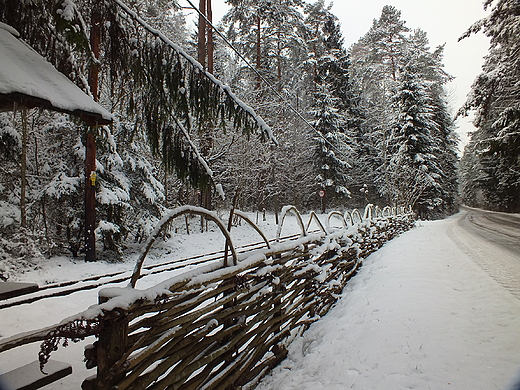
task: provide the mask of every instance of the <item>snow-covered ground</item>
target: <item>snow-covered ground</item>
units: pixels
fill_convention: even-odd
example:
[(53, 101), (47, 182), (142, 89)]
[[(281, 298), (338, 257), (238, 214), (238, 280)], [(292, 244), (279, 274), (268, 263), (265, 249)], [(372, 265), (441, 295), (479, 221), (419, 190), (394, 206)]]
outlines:
[[(520, 299), (504, 288), (475, 263), (468, 248), (477, 244), (468, 236), (454, 238), (459, 232), (456, 228), (456, 217), (441, 221), (417, 223), (417, 227), (395, 239), (366, 259), (359, 273), (350, 281), (336, 306), (291, 345), (289, 357), (259, 384), (258, 390), (353, 389), (371, 390), (432, 389), (483, 390), (508, 388), (520, 373)], [(0, 336), (4, 337), (56, 323), (96, 302), (97, 290), (73, 294), (70, 298), (55, 298), (7, 309), (0, 311)], [(40, 270), (19, 276), (18, 280), (44, 282), (81, 278), (114, 270), (131, 269), (134, 263), (117, 264), (97, 263), (92, 264), (74, 263), (68, 259), (63, 258), (50, 261)], [(147, 262), (158, 262), (221, 249), (224, 241), (219, 232), (205, 234), (175, 235), (149, 258)], [(78, 389), (81, 379), (94, 373), (83, 368), (82, 349), (88, 341), (57, 350), (52, 358), (73, 363), (75, 374), (46, 387), (50, 389)], [(37, 359), (37, 344), (0, 354), (0, 370), (8, 370)], [(244, 226), (232, 230), (237, 245), (260, 241), (252, 229)], [(143, 289), (172, 275), (158, 274), (140, 281), (137, 287)], [(274, 237), (276, 226), (271, 217), (259, 223), (269, 238)], [(297, 232), (296, 221), (288, 221), (282, 234)]]
[[(0, 340), (24, 332), (36, 330), (59, 323), (63, 319), (85, 310), (98, 301), (98, 292), (101, 288), (79, 291), (65, 297), (53, 297), (27, 304), (0, 309)], [(102, 261), (90, 263), (86, 263), (81, 259), (75, 259), (67, 257), (59, 257), (46, 260), (36, 269), (18, 269), (18, 274), (13, 268), (9, 281), (29, 282), (36, 283), (41, 286), (73, 280), (83, 280), (93, 276), (116, 272), (127, 272), (128, 278), (134, 268), (138, 256), (137, 252), (126, 256), (124, 263), (110, 263)], [(202, 234), (197, 232), (200, 227), (200, 218), (192, 217), (190, 224), (192, 234), (187, 236), (183, 218), (178, 219), (170, 238), (166, 241), (157, 240), (146, 259), (145, 265), (156, 264), (223, 250), (225, 243), (225, 238), (215, 226), (210, 224), (210, 232)], [(87, 370), (83, 361), (83, 351), (85, 346), (94, 342), (95, 338), (91, 337), (78, 343), (70, 343), (68, 347), (61, 347), (50, 356), (53, 359), (70, 363), (73, 367), (73, 374), (45, 388), (51, 390), (64, 390), (79, 389), (82, 381), (87, 377), (95, 374), (95, 370)], [(39, 342), (0, 353), (0, 373), (9, 371), (38, 359)], [(232, 228), (231, 234), (235, 247), (261, 242), (260, 235), (243, 222), (240, 226)], [(275, 238), (278, 227), (275, 222), (274, 215), (267, 215), (265, 222), (261, 215), (250, 214), (249, 218), (256, 223), (270, 240)], [(183, 271), (175, 270), (146, 276), (137, 282), (136, 289), (147, 289)], [(299, 233), (300, 229), (294, 215), (287, 215), (280, 235), (283, 236)], [(127, 281), (110, 286), (123, 287), (127, 285)], [(227, 218), (227, 212), (220, 215), (221, 220)], [(339, 227), (341, 222), (332, 220), (331, 225), (336, 222)], [(322, 221), (326, 221), (326, 216), (319, 216)], [(313, 222), (311, 229), (318, 227)], [(184, 271), (189, 270), (193, 266), (188, 266)]]
[(510, 388), (520, 376), (520, 299), (504, 288), (474, 262), (469, 252), (457, 245), (452, 236), (460, 232), (456, 228), (456, 216), (443, 221), (419, 222), (416, 228), (393, 240), (368, 258), (355, 278), (348, 284), (334, 309), (291, 345), (289, 357), (264, 380), (257, 390), (355, 389), (368, 390), (434, 389), (485, 390)]

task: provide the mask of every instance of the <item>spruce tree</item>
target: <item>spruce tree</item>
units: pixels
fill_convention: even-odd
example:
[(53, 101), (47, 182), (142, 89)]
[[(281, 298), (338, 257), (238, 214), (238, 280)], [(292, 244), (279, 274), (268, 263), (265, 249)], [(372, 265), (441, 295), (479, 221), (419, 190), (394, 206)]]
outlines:
[(368, 173), (368, 184), (370, 194), (378, 193), (387, 198), (386, 202), (390, 202), (388, 188), (393, 185), (385, 167), (389, 164), (391, 156), (388, 149), (392, 134), (391, 123), (393, 119), (392, 97), (400, 76), (399, 72), (403, 63), (403, 56), (407, 51), (408, 38), (407, 34), (410, 30), (401, 19), (401, 13), (394, 6), (384, 6), (379, 19), (374, 19), (371, 29), (353, 45), (350, 50), (352, 64), (350, 72), (358, 90), (362, 92), (360, 106), (364, 109), (365, 117), (361, 129), (357, 137), (362, 143), (363, 153), (362, 152), (363, 165)]
[(445, 96), (444, 87), (451, 78), (442, 68), (443, 45), (432, 52), (429, 47), (426, 33), (419, 29), (412, 32), (400, 18), (400, 12), (391, 6), (385, 6), (379, 19), (375, 20), (370, 30), (351, 49), (352, 66), (351, 71), (352, 77), (361, 91), (361, 104), (366, 118), (362, 123), (361, 130), (357, 135), (368, 178), (377, 191), (390, 202), (411, 204), (423, 218), (441, 217), (456, 210), (457, 178), (457, 154), (454, 127)]
[(351, 196), (351, 192), (348, 188), (353, 183), (350, 175), (356, 151), (354, 135), (359, 118), (355, 117), (356, 110), (349, 73), (349, 61), (348, 56), (344, 48), (338, 20), (330, 11), (331, 5), (326, 8), (322, 0), (306, 8), (307, 15), (306, 22), (308, 34), (308, 46), (315, 59), (312, 68), (312, 72), (314, 76), (314, 102), (309, 112), (314, 118), (313, 124), (321, 136), (315, 136), (316, 145), (314, 156), (317, 183), (319, 188), (327, 191), (326, 199), (329, 206), (333, 206), (332, 202), (340, 202)]
[(471, 168), (467, 166), (464, 172), (462, 187), (467, 192), (462, 196), (467, 200), (470, 194), (474, 194), (477, 205), (481, 207), (513, 212), (520, 211), (520, 175), (518, 157), (520, 150), (519, 122), (520, 112), (520, 89), (517, 81), (520, 75), (520, 60), (517, 53), (520, 49), (520, 11), (517, 0), (487, 0), (484, 4), (485, 9), (492, 8), (489, 16), (475, 23), (462, 38), (466, 38), (472, 34), (481, 31), (490, 38), (490, 48), (483, 67), (483, 71), (474, 81), (471, 92), (466, 103), (459, 112), (463, 114), (475, 110), (475, 123), (477, 130), (473, 135), (469, 146), (465, 152), (473, 154), (463, 160), (479, 162), (473, 168), (477, 173), (471, 172)]
[(438, 159), (439, 153), (433, 134), (438, 126), (434, 120), (434, 109), (429, 93), (429, 83), (421, 78), (414, 66), (411, 64), (404, 68), (402, 74), (403, 78), (394, 96), (394, 107), (396, 115), (392, 125), (392, 136), (389, 141), (388, 150), (391, 157), (384, 169), (390, 177), (390, 184), (386, 189), (396, 205), (412, 206), (423, 217), (427, 207), (431, 205), (432, 200), (426, 197), (426, 191), (438, 188), (442, 173)]

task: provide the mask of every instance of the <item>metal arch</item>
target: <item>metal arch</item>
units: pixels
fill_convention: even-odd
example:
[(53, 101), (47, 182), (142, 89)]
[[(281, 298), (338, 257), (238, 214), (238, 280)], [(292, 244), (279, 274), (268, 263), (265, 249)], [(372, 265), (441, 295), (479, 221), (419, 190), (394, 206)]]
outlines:
[(347, 226), (350, 221), (350, 226), (353, 226), (354, 223), (352, 217), (351, 213), (348, 212), (348, 210), (346, 210), (344, 215), (344, 219), (347, 223)]
[(137, 262), (131, 278), (130, 287), (135, 288), (136, 283), (139, 278), (144, 261), (150, 249), (157, 237), (169, 223), (178, 217), (187, 214), (193, 214), (203, 216), (216, 223), (225, 237), (228, 241), (230, 246), (233, 258), (233, 266), (238, 264), (237, 254), (230, 235), (222, 221), (212, 213), (203, 208), (192, 206), (183, 206), (172, 210), (161, 220), (152, 233), (147, 242)]
[(363, 217), (364, 221), (366, 219), (372, 220), (373, 218), (373, 213), (374, 205), (372, 204), (367, 204), (367, 206), (365, 208)]
[(392, 216), (392, 208), (389, 206), (385, 206), (382, 210), (382, 216), (384, 217), (388, 217)]

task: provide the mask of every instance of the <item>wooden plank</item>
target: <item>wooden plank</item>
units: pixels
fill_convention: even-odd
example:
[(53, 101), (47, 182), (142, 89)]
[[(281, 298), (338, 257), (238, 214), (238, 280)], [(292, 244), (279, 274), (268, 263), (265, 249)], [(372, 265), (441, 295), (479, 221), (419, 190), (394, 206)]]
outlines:
[(72, 373), (72, 368), (69, 364), (52, 360), (50, 360), (44, 367), (45, 374), (40, 371), (40, 365), (39, 361), (35, 361), (26, 365), (8, 372), (0, 376), (0, 383), (5, 384), (9, 390), (34, 390), (56, 381)]
[(0, 282), (0, 300), (5, 300), (14, 297), (31, 293), (37, 291), (40, 287), (35, 283), (30, 283), (8, 282)]

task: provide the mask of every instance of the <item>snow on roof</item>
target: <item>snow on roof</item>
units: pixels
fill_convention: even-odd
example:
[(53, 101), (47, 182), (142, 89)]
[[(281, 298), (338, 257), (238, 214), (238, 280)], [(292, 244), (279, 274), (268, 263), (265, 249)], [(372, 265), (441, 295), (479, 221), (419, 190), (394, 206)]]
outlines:
[(101, 125), (111, 123), (113, 119), (111, 113), (98, 104), (65, 76), (56, 69), (28, 45), (18, 38), (20, 34), (12, 27), (0, 22), (0, 111), (11, 110), (14, 102), (30, 108), (38, 107), (71, 114), (79, 117), (90, 125)]

